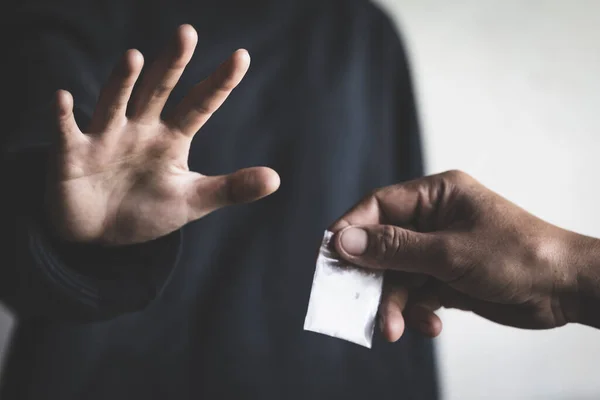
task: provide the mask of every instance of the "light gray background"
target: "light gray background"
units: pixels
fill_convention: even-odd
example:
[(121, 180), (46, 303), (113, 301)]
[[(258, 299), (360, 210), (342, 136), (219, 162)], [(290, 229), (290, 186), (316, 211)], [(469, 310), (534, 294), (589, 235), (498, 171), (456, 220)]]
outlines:
[[(495, 190), (541, 217), (578, 232), (600, 237), (600, 55), (600, 0), (380, 0), (401, 24), (411, 51), (425, 132), (428, 169), (431, 173), (456, 168), (467, 171)], [(600, 399), (600, 331), (574, 326), (543, 332), (530, 332), (501, 327), (462, 312), (444, 312), (445, 331), (438, 343), (442, 376), (447, 400), (474, 400), (487, 399), (509, 400)]]
[[(454, 168), (463, 169), (515, 202), (551, 222), (583, 233), (600, 237), (600, 134), (600, 0), (378, 0), (401, 25), (411, 53), (425, 134), (428, 171), (432, 173)], [(514, 400), (600, 399), (600, 331), (574, 326), (543, 332), (530, 332), (501, 327), (462, 312), (442, 312), (446, 329), (437, 343), (445, 400), (509, 399)], [(5, 343), (12, 324), (8, 315), (0, 317), (0, 342)]]

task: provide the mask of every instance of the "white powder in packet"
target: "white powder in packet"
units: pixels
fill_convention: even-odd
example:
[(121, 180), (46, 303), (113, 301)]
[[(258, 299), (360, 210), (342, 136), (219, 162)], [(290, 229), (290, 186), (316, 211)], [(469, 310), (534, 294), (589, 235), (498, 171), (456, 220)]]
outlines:
[(382, 291), (383, 277), (383, 271), (373, 271), (359, 268), (341, 259), (335, 251), (328, 246), (333, 234), (326, 230), (317, 260), (306, 318), (305, 317), (304, 329), (349, 341), (366, 347), (371, 348), (375, 322)]

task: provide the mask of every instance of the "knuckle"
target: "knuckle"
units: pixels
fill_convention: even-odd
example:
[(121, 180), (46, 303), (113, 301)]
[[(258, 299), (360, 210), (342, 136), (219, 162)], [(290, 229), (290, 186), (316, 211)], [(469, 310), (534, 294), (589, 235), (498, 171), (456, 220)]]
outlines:
[(378, 202), (377, 199), (377, 191), (375, 190), (364, 196), (358, 204), (363, 205), (367, 207), (371, 207), (376, 206)]
[(237, 84), (238, 84), (237, 80), (232, 78), (233, 77), (228, 77), (222, 81), (218, 86), (215, 91), (220, 91), (223, 95), (227, 95), (236, 88)]
[(205, 80), (203, 82), (208, 89), (208, 93), (213, 96), (218, 95), (222, 95), (226, 96), (237, 86), (237, 82), (230, 76), (225, 72), (217, 70), (216, 72), (211, 75)]
[(160, 82), (156, 87), (154, 91), (154, 95), (158, 97), (162, 97), (167, 95), (173, 90), (174, 86), (171, 82)]
[(381, 187), (374, 189), (369, 193), (367, 197), (370, 201), (377, 202), (381, 199), (382, 196), (389, 192), (389, 191), (394, 189), (396, 185), (391, 185), (393, 186), (387, 186)]
[(365, 200), (369, 200), (371, 201), (375, 199), (379, 192), (379, 189), (372, 189), (364, 198)]
[(380, 193), (386, 189), (386, 187), (379, 187), (374, 189), (369, 193), (369, 197), (375, 197), (380, 194)]
[(194, 108), (197, 114), (203, 116), (211, 116), (214, 112), (215, 111), (211, 104), (207, 101), (203, 99), (203, 100), (199, 102), (194, 105)]
[(457, 184), (462, 184), (471, 182), (473, 179), (470, 175), (465, 172), (461, 170), (456, 169), (454, 170), (450, 170), (444, 173), (443, 175), (445, 179), (452, 183)]
[(170, 62), (168, 67), (168, 71), (179, 71), (185, 69), (189, 61), (185, 53), (180, 50), (182, 49), (178, 49), (178, 50), (174, 55)]
[(227, 93), (231, 92), (239, 84), (239, 80), (234, 71), (232, 71), (228, 68), (226, 69), (219, 69), (213, 74), (208, 78), (212, 87), (214, 91), (218, 92), (219, 91)]
[(406, 235), (402, 234), (400, 230), (396, 229), (392, 226), (384, 226), (382, 230), (378, 234), (376, 243), (377, 247), (374, 252), (376, 261), (381, 262), (390, 261), (396, 257), (402, 245), (406, 240)]

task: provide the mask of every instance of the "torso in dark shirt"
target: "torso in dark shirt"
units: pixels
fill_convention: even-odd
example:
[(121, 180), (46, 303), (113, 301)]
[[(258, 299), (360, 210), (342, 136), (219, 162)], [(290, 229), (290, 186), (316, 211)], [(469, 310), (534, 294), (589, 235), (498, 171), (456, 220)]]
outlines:
[[(107, 321), (80, 325), (29, 320), (20, 323), (6, 368), (2, 399), (112, 399), (361, 399), (435, 399), (437, 390), (430, 342), (409, 331), (397, 344), (386, 344), (378, 334), (371, 350), (353, 344), (302, 330), (314, 270), (316, 253), (325, 228), (355, 202), (375, 188), (420, 175), (421, 157), (410, 82), (403, 50), (390, 21), (368, 1), (224, 0), (220, 1), (181, 1), (63, 2), (57, 7), (41, 1), (32, 18), (40, 33), (30, 33), (30, 40), (40, 40), (40, 49), (50, 48), (36, 57), (55, 57), (55, 71), (48, 71), (35, 96), (49, 96), (62, 85), (73, 91), (84, 115), (93, 111), (94, 99), (113, 64), (127, 48), (137, 47), (150, 61), (180, 24), (191, 23), (199, 32), (197, 51), (168, 104), (176, 104), (193, 84), (203, 79), (236, 48), (248, 48), (253, 62), (244, 81), (194, 139), (190, 155), (190, 169), (207, 174), (219, 174), (254, 165), (266, 165), (278, 171), (283, 182), (278, 193), (256, 203), (224, 209), (185, 227), (179, 262), (159, 297), (144, 310)], [(55, 44), (64, 50), (56, 54), (51, 50)]]

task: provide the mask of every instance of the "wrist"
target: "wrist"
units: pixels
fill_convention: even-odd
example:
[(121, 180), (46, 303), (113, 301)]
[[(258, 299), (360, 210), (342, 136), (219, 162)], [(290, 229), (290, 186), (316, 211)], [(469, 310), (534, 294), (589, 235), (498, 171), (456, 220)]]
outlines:
[(568, 293), (561, 302), (562, 308), (567, 321), (600, 328), (600, 240), (598, 239), (570, 232), (570, 238), (566, 247), (564, 267), (573, 277)]

